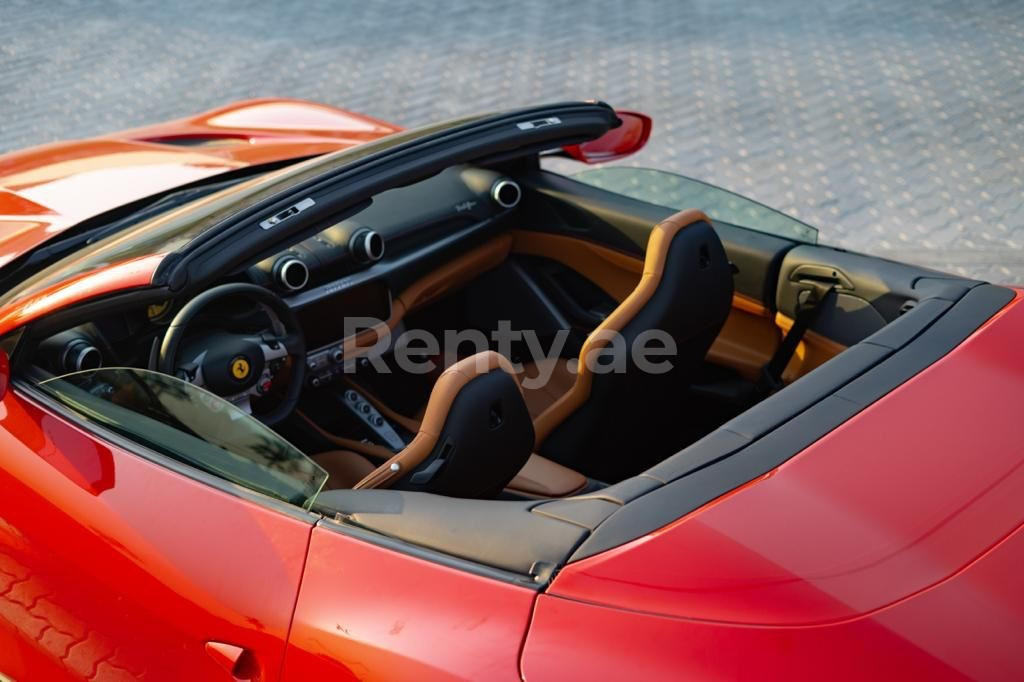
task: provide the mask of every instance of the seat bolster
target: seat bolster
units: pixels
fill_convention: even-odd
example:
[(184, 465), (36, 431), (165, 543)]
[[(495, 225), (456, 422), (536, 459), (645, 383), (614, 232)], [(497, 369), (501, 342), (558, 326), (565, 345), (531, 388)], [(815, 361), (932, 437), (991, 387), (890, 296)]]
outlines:
[(521, 395), (522, 390), (517, 381), (511, 363), (495, 351), (486, 351), (461, 360), (444, 371), (434, 385), (418, 431), (411, 443), (355, 484), (358, 489), (386, 487), (420, 465), (433, 451), (444, 428), (455, 400), (463, 389), (474, 379), (495, 371), (503, 371), (513, 378)]

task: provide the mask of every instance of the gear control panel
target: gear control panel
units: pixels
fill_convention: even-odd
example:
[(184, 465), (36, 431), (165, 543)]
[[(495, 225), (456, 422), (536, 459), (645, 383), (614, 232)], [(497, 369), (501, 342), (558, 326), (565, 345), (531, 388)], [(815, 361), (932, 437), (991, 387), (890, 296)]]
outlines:
[(341, 401), (345, 408), (368, 427), (370, 431), (393, 451), (398, 452), (407, 445), (392, 426), (367, 399), (354, 389), (346, 389), (341, 396)]

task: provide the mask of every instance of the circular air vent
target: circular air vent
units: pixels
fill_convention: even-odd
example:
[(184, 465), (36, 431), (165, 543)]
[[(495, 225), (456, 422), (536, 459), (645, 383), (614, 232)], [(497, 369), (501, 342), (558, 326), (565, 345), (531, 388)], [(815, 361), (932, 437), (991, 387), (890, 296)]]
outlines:
[(377, 231), (367, 228), (356, 231), (352, 236), (350, 240), (350, 250), (357, 261), (365, 263), (371, 263), (379, 261), (383, 257), (385, 250), (385, 245), (383, 237)]
[(79, 371), (102, 368), (102, 354), (96, 347), (86, 340), (80, 338), (71, 341), (66, 346), (61, 359), (61, 363), (66, 371)]
[(281, 287), (289, 291), (298, 291), (304, 288), (307, 284), (309, 280), (309, 271), (308, 267), (304, 262), (293, 256), (285, 256), (278, 261), (274, 267), (275, 279)]
[(515, 206), (519, 203), (522, 194), (521, 189), (518, 184), (511, 180), (507, 179), (500, 179), (494, 183), (491, 189), (491, 195), (495, 202), (505, 208), (511, 208)]

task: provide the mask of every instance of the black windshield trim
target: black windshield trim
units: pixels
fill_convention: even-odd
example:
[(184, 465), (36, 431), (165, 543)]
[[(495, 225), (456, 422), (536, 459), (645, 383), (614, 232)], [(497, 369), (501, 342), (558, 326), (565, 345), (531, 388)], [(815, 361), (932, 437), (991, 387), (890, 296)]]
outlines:
[[(381, 149), (369, 152), (361, 146), (324, 157), (324, 164), (336, 164), (291, 185), (287, 176), (280, 178), (281, 190), (275, 193), (273, 185), (260, 189), (271, 193), (268, 197), (238, 208), (226, 218), (200, 231), (196, 237), (163, 260), (154, 276), (154, 283), (166, 284), (174, 291), (206, 284), (212, 277), (238, 268), (299, 240), (358, 208), (377, 193), (436, 173), (451, 165), (470, 162), (483, 163), (521, 148), (524, 154), (536, 154), (539, 147), (555, 147), (597, 137), (618, 124), (618, 118), (608, 104), (573, 102), (532, 108), (453, 122), (450, 127), (435, 126), (397, 135), (390, 144), (387, 137), (367, 145), (382, 145)], [(261, 229), (259, 223), (286, 210), (299, 200), (313, 199), (312, 207), (271, 230)], [(522, 124), (548, 119), (559, 123), (523, 129)]]

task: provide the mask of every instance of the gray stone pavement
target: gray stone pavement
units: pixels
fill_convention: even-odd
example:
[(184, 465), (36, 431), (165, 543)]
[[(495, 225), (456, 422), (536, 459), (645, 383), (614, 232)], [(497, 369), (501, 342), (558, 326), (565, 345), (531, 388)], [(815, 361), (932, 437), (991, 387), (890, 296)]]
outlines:
[(823, 242), (996, 281), (1024, 282), (1024, 0), (832, 0), (648, 0), (418, 2), (406, 0), (348, 2), (260, 0), (244, 3), (148, 1), (63, 2), (0, 0), (0, 151), (150, 123), (254, 96), (289, 96), (323, 101), (411, 126), (457, 115), (555, 99), (598, 98), (655, 116), (655, 133), (648, 149), (627, 163), (675, 170), (738, 191), (820, 227)]

